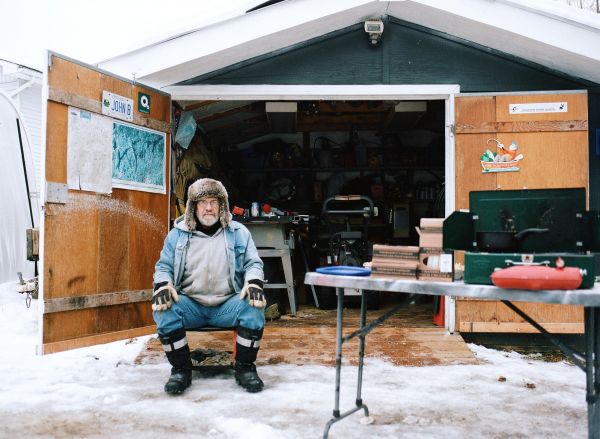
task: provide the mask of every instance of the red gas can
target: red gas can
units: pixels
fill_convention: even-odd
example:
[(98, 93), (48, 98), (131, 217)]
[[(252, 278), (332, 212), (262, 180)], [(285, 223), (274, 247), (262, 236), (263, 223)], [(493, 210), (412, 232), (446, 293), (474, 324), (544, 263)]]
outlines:
[(555, 268), (546, 266), (524, 266), (514, 266), (498, 270), (491, 274), (491, 279), (494, 285), (503, 288), (507, 288), (533, 290), (568, 290), (577, 289), (581, 284), (583, 280), (583, 275), (581, 269), (574, 267)]

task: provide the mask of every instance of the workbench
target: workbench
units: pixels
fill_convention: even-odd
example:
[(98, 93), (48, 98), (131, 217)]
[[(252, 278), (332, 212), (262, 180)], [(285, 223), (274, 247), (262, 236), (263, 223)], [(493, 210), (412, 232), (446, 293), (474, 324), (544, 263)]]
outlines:
[[(419, 294), (439, 296), (443, 295), (500, 300), (538, 330), (565, 353), (580, 368), (586, 373), (586, 395), (588, 418), (588, 439), (600, 439), (600, 362), (600, 285), (596, 283), (593, 289), (567, 290), (549, 290), (539, 291), (504, 289), (493, 286), (468, 284), (461, 282), (435, 282), (412, 280), (397, 280), (367, 277), (329, 275), (310, 272), (305, 275), (305, 284), (337, 288), (336, 361), (335, 398), (333, 416), (325, 426), (323, 438), (327, 438), (331, 425), (360, 410), (364, 410), (365, 418), (369, 417), (368, 407), (363, 403), (361, 395), (365, 347), (367, 334), (411, 301), (412, 295)], [(578, 305), (584, 305), (585, 353), (577, 352), (554, 337), (530, 317), (521, 311), (513, 302), (531, 302)], [(340, 378), (342, 362), (342, 344), (355, 337), (359, 337), (359, 353), (357, 391), (355, 406), (341, 414), (339, 405), (340, 393)], [(369, 291), (383, 291), (405, 293), (400, 303), (371, 322), (366, 323), (366, 297)], [(358, 329), (344, 336), (343, 331), (343, 314), (344, 288), (352, 288), (362, 290), (360, 316)]]
[(297, 309), (295, 297), (291, 252), (294, 247), (294, 236), (293, 231), (290, 231), (290, 226), (293, 222), (294, 217), (286, 216), (277, 216), (273, 217), (254, 217), (242, 218), (236, 219), (247, 227), (251, 234), (260, 258), (276, 258), (281, 260), (285, 281), (285, 283), (279, 283), (267, 282), (264, 286), (265, 289), (284, 289), (287, 291), (292, 315), (296, 314)]

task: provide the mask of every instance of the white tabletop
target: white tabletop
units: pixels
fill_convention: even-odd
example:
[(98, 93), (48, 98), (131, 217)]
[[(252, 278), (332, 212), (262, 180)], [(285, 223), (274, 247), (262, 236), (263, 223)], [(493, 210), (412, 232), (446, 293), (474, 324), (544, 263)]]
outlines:
[(343, 287), (377, 291), (384, 291), (433, 295), (445, 295), (461, 297), (515, 301), (580, 305), (595, 307), (600, 307), (600, 284), (596, 283), (592, 289), (565, 290), (544, 290), (538, 291), (510, 289), (504, 289), (489, 285), (466, 284), (462, 281), (456, 282), (438, 282), (414, 280), (400, 280), (354, 276), (342, 276), (321, 274), (314, 272), (308, 272), (305, 276), (305, 283), (315, 285), (330, 287)]

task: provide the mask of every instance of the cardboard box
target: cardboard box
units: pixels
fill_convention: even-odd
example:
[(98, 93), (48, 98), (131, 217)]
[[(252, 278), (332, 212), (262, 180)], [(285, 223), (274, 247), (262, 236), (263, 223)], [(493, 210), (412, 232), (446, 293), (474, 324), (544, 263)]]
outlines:
[(439, 270), (443, 268), (443, 272), (451, 271), (451, 261), (453, 256), (453, 252), (444, 252), (442, 248), (428, 247), (424, 247), (420, 249), (418, 264), (418, 269), (435, 269)]
[(377, 244), (373, 244), (373, 259), (379, 259), (384, 258), (388, 259), (413, 261), (418, 259), (420, 249), (416, 246), (396, 246)]
[(376, 266), (394, 266), (404, 268), (417, 268), (419, 263), (418, 257), (409, 260), (407, 259), (396, 259), (388, 258), (374, 257), (371, 262), (371, 267)]
[(443, 273), (438, 270), (418, 270), (417, 275), (418, 280), (430, 281), (445, 282), (453, 282), (453, 273)]
[(443, 224), (444, 218), (421, 218), (419, 227), (415, 227), (419, 236), (419, 246), (429, 248), (439, 248), (443, 247)]
[(416, 274), (413, 276), (405, 276), (389, 274), (372, 273), (370, 277), (375, 278), (387, 279), (396, 280), (417, 280)]
[(400, 279), (417, 279), (418, 259), (415, 257), (413, 261), (405, 260), (396, 260), (390, 259), (374, 258), (372, 262), (371, 269), (372, 276), (379, 277), (392, 277)]
[(417, 273), (417, 278), (421, 280), (444, 281), (453, 281), (453, 252), (444, 252), (442, 248), (429, 247), (421, 248), (421, 251), (419, 257), (419, 263)]
[(417, 268), (412, 269), (410, 268), (402, 269), (394, 268), (389, 270), (384, 267), (377, 267), (377, 269), (372, 268), (371, 277), (382, 278), (404, 279), (409, 280), (417, 280)]
[(430, 233), (437, 233), (437, 232), (441, 233), (443, 229), (444, 218), (420, 218), (420, 227), (421, 229)]

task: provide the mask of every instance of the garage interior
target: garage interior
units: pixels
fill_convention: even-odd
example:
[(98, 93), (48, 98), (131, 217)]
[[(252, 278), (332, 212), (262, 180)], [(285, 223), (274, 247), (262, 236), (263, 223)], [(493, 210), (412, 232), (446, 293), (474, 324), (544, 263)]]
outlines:
[[(297, 306), (320, 304), (319, 308), (333, 308), (335, 295), (327, 289), (312, 292), (303, 282), (304, 273), (317, 267), (334, 264), (359, 266), (370, 260), (374, 243), (418, 246), (417, 226), (421, 217), (444, 217), (445, 100), (418, 101), (390, 100), (358, 101), (354, 100), (305, 101), (174, 101), (174, 156), (172, 174), (175, 194), (171, 201), (171, 221), (184, 213), (187, 187), (198, 178), (207, 177), (222, 180), (229, 193), (230, 208), (238, 207), (235, 219), (248, 225), (265, 219), (266, 215), (280, 218), (291, 257)], [(373, 215), (323, 215), (324, 205), (330, 198), (340, 195), (362, 195), (363, 200), (338, 202), (330, 199), (326, 209), (337, 211), (360, 210), (368, 206), (367, 198), (373, 202)], [(272, 286), (285, 284), (284, 261), (277, 258), (262, 258), (265, 262), (265, 277)], [(267, 300), (277, 303), (282, 313), (290, 310), (290, 302), (282, 289), (270, 289)], [(260, 219), (252, 216), (252, 202), (261, 205)], [(333, 236), (339, 231), (349, 232), (341, 238)], [(379, 297), (371, 306), (379, 307)]]

